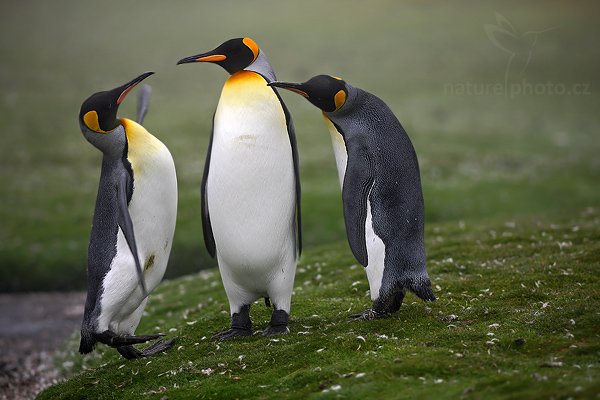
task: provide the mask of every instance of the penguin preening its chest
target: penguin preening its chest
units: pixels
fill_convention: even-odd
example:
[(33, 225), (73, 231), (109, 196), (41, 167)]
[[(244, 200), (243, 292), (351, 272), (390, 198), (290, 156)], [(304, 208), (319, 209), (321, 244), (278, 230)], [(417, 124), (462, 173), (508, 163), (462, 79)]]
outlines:
[(210, 62), (221, 66), (232, 75), (225, 83), (213, 119), (213, 125), (202, 183), (202, 219), (205, 244), (210, 254), (216, 256), (229, 303), (232, 320), (231, 328), (216, 335), (220, 339), (252, 335), (249, 313), (250, 304), (261, 297), (269, 298), (274, 307), (269, 327), (262, 332), (266, 335), (287, 333), (290, 307), (297, 257), (301, 248), (300, 209), (300, 187), (296, 143), (292, 120), (276, 89), (266, 85), (276, 77), (264, 53), (251, 38), (230, 39), (209, 52), (182, 59), (178, 63)]
[(166, 146), (140, 125), (147, 110), (150, 87), (144, 87), (140, 94), (137, 122), (124, 118), (117, 119), (118, 107), (128, 93), (139, 83), (154, 73), (148, 72), (113, 90), (95, 93), (82, 104), (79, 119), (81, 129), (86, 139), (103, 153), (101, 173), (88, 252), (88, 290), (81, 332), (81, 341), (79, 351), (83, 354), (91, 352), (97, 341), (116, 348), (122, 356), (129, 359), (149, 356), (166, 350), (173, 344), (173, 340), (157, 342), (141, 351), (132, 345), (160, 338), (162, 334), (134, 336), (145, 307), (148, 293), (158, 285), (164, 274), (172, 245), (177, 209), (177, 186), (174, 162)]
[(429, 301), (435, 300), (426, 268), (426, 259), (424, 241), (424, 208), (418, 162), (412, 143), (397, 118), (381, 99), (365, 91), (351, 86), (341, 79), (320, 74), (304, 83), (271, 82), (270, 86), (284, 88), (300, 94), (321, 109), (331, 135), (342, 191), (343, 207), (348, 240), (354, 256), (366, 269), (373, 307), (352, 317), (368, 319), (384, 316), (399, 310), (407, 289), (424, 300)]

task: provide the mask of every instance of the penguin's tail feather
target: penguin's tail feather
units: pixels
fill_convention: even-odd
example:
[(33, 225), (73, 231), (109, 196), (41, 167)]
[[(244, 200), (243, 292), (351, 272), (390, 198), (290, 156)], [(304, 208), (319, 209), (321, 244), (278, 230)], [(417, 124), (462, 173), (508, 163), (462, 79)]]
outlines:
[(97, 341), (94, 334), (91, 330), (82, 327), (81, 333), (81, 337), (79, 349), (79, 353), (83, 354), (87, 354), (94, 350)]
[(137, 116), (137, 123), (142, 124), (145, 117), (148, 111), (149, 105), (149, 100), (151, 93), (151, 86), (145, 83), (140, 89), (138, 93)]
[(411, 279), (405, 287), (412, 292), (420, 298), (425, 301), (435, 301), (436, 298), (431, 286), (431, 283), (428, 277), (424, 277), (416, 279)]

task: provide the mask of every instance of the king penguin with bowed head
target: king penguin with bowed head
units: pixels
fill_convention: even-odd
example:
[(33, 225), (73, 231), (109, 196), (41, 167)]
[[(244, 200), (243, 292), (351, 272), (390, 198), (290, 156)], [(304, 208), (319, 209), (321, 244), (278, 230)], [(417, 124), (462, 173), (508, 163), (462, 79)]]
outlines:
[(267, 305), (272, 302), (274, 308), (269, 325), (262, 331), (264, 335), (284, 334), (288, 332), (291, 299), (297, 260), (301, 250), (300, 183), (296, 140), (291, 116), (276, 89), (266, 85), (275, 80), (275, 74), (264, 52), (252, 39), (246, 37), (228, 40), (211, 51), (181, 59), (177, 64), (207, 62), (221, 66), (231, 75), (224, 84), (213, 120), (213, 124), (201, 187), (201, 203), (204, 240), (208, 252), (217, 259), (223, 283), (230, 304), (231, 328), (214, 335), (220, 340), (252, 335), (252, 326), (250, 318), (250, 304), (263, 296)]
[(83, 354), (91, 352), (97, 341), (116, 348), (123, 357), (132, 359), (151, 356), (167, 349), (173, 344), (173, 340), (156, 342), (142, 351), (132, 345), (160, 338), (162, 334), (134, 336), (147, 302), (147, 295), (160, 283), (167, 266), (175, 227), (177, 210), (177, 185), (175, 167), (172, 157), (166, 146), (141, 125), (147, 110), (150, 87), (145, 85), (140, 92), (137, 122), (126, 118), (117, 118), (117, 110), (127, 94), (138, 84), (153, 73), (147, 72), (127, 83), (114, 89), (93, 94), (82, 104), (79, 117), (80, 128), (86, 139), (103, 153), (102, 165), (88, 252), (88, 290), (81, 332), (81, 339), (79, 351)]
[(373, 94), (352, 86), (340, 78), (324, 75), (318, 75), (303, 83), (271, 82), (271, 86), (287, 89), (303, 96), (322, 111), (331, 136), (340, 180), (346, 229), (349, 243), (354, 256), (366, 269), (373, 307), (352, 316), (361, 319), (372, 319), (387, 316), (399, 310), (407, 290), (427, 301), (435, 300), (426, 268), (426, 258), (424, 240), (424, 204), (417, 157), (410, 139), (394, 114), (384, 102)]

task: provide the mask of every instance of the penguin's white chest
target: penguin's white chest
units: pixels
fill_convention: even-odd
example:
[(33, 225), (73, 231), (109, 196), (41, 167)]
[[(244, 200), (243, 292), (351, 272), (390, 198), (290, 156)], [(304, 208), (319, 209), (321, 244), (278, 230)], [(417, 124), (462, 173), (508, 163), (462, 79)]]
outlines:
[(281, 261), (295, 255), (294, 227), (295, 207), (295, 181), (292, 154), (284, 112), (276, 95), (261, 76), (253, 72), (243, 71), (232, 76), (225, 84), (215, 116), (213, 138), (206, 195), (213, 233), (221, 268), (229, 269), (229, 274), (241, 283), (268, 280), (278, 273)]

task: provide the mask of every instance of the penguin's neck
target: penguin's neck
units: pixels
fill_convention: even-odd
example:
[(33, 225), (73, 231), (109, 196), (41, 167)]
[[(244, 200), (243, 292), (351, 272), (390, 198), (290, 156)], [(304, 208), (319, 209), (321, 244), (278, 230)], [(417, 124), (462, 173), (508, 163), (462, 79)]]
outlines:
[(263, 76), (269, 82), (275, 81), (276, 77), (274, 71), (267, 58), (263, 50), (261, 49), (255, 61), (243, 70), (255, 72)]

